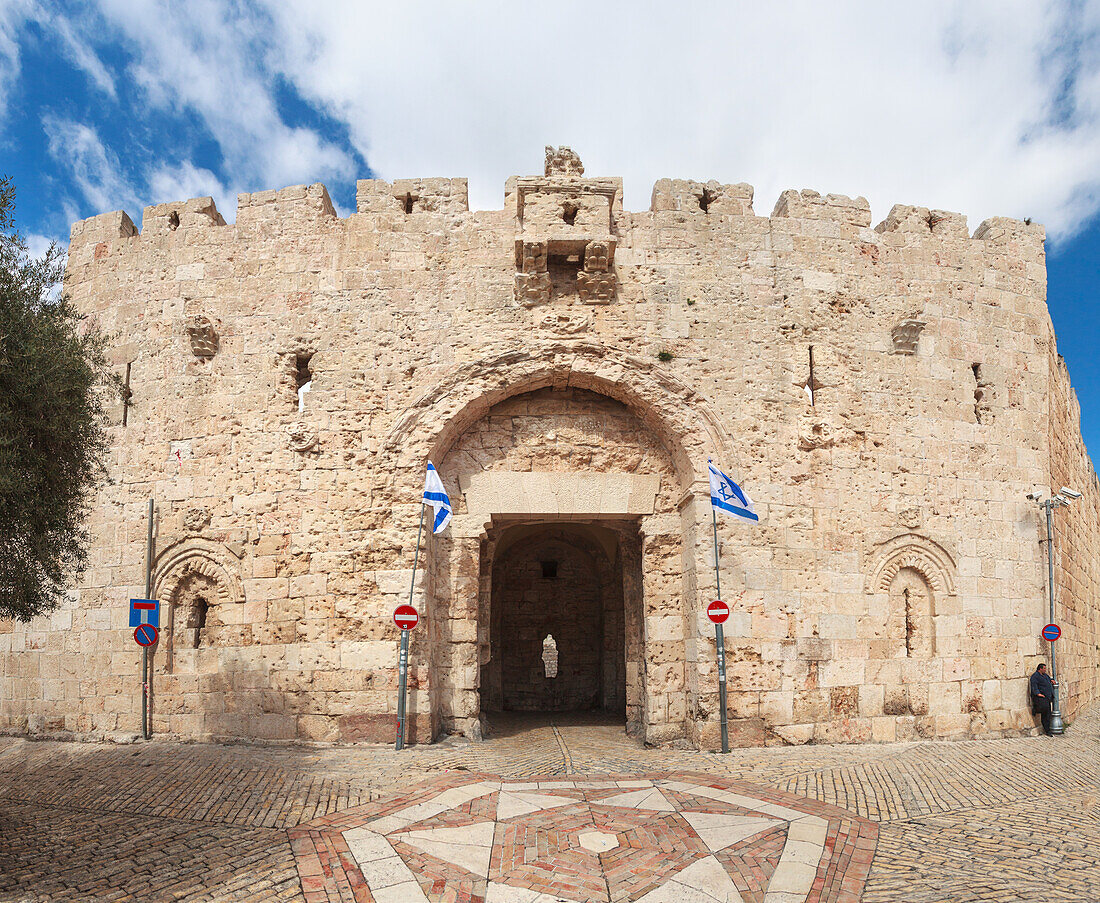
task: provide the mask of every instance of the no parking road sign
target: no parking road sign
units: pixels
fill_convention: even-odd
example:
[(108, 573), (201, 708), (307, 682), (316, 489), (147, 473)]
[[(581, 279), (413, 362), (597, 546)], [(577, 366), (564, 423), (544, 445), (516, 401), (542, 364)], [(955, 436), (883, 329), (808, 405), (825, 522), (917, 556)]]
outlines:
[(150, 625), (159, 629), (159, 600), (137, 599), (130, 599), (130, 612), (129, 627), (136, 627), (143, 625)]
[(418, 613), (413, 606), (406, 604), (402, 604), (395, 609), (393, 617), (396, 625), (403, 630), (410, 630), (417, 626), (419, 619)]
[(730, 610), (727, 604), (720, 600), (716, 600), (708, 606), (707, 614), (711, 621), (716, 624), (724, 623), (728, 618)]
[(144, 624), (136, 628), (134, 634), (135, 641), (140, 645), (144, 647), (148, 647), (153, 645), (157, 642), (159, 632), (156, 626)]
[(1046, 625), (1042, 630), (1042, 635), (1044, 639), (1050, 642), (1054, 642), (1060, 638), (1061, 632), (1060, 627), (1057, 625), (1052, 623)]

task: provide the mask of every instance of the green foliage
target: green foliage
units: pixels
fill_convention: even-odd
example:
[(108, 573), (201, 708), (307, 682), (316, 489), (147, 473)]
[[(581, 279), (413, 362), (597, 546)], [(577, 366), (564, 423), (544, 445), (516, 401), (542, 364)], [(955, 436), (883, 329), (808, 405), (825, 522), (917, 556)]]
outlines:
[(53, 245), (41, 259), (30, 258), (25, 241), (13, 228), (14, 187), (9, 179), (0, 177), (0, 616), (25, 620), (56, 607), (70, 584), (83, 572), (87, 562), (88, 533), (83, 525), (103, 468), (107, 446), (102, 395), (119, 381), (108, 369), (105, 337), (77, 311), (67, 297), (55, 295), (64, 270), (64, 253)]
[(670, 352), (666, 350), (661, 350), (657, 355), (658, 359), (662, 362), (668, 363), (674, 359), (674, 355)]

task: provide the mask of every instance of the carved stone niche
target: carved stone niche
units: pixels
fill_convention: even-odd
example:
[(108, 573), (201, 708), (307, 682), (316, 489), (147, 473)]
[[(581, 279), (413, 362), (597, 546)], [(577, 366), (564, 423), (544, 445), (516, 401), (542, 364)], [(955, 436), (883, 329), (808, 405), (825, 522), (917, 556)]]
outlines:
[(583, 302), (591, 304), (605, 304), (612, 300), (616, 284), (615, 276), (610, 270), (610, 255), (607, 242), (593, 241), (586, 246), (584, 258), (584, 270), (577, 275), (578, 294)]
[(544, 173), (546, 177), (555, 176), (579, 177), (584, 175), (584, 167), (579, 155), (567, 146), (545, 146), (545, 154)]
[(915, 355), (917, 351), (921, 331), (927, 324), (914, 318), (910, 318), (896, 325), (891, 332), (895, 354)]
[(939, 596), (952, 596), (956, 594), (955, 583), (956, 564), (948, 551), (931, 539), (915, 532), (894, 537), (879, 545), (873, 555), (873, 566), (865, 585), (866, 593), (887, 593), (901, 569), (909, 568), (919, 572), (932, 590)]
[(190, 538), (170, 544), (157, 556), (153, 574), (154, 597), (161, 600), (163, 625), (167, 638), (165, 667), (170, 672), (174, 669), (176, 650), (194, 648), (211, 643), (213, 627), (225, 623), (224, 606), (240, 604), (245, 601), (239, 567), (239, 558), (224, 545), (197, 538)]
[(192, 351), (195, 356), (201, 358), (211, 358), (217, 353), (219, 346), (219, 340), (211, 321), (204, 316), (199, 315), (190, 318), (186, 326)]
[(519, 271), (515, 276), (515, 298), (518, 303), (526, 307), (532, 307), (550, 302), (552, 282), (547, 270), (547, 247), (545, 242), (522, 242), (520, 249)]

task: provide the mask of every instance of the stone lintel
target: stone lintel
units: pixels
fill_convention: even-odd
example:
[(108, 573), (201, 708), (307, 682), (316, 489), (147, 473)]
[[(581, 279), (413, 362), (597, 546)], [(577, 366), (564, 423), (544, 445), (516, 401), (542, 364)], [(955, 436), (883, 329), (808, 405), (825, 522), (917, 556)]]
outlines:
[(492, 515), (552, 516), (566, 518), (652, 515), (660, 482), (658, 474), (547, 473), (481, 472), (460, 478), (460, 485), (465, 497), (468, 512)]

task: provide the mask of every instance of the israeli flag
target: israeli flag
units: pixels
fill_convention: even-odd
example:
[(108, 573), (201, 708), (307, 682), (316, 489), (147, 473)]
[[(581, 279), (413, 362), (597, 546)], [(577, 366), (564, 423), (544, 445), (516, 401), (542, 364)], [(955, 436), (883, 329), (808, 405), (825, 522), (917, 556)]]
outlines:
[(759, 522), (759, 517), (755, 512), (753, 503), (730, 477), (719, 470), (708, 460), (710, 491), (712, 507), (740, 518), (753, 522)]
[(422, 504), (430, 505), (434, 509), (435, 515), (432, 530), (433, 534), (438, 534), (446, 528), (452, 516), (452, 506), (443, 484), (433, 464), (429, 461), (427, 465), (427, 473), (423, 495)]

